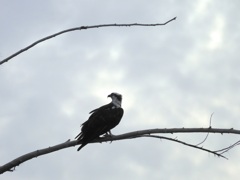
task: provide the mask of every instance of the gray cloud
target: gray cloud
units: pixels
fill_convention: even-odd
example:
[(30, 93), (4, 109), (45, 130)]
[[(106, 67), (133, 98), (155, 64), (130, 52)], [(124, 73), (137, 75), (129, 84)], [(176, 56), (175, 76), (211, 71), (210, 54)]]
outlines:
[[(212, 123), (214, 127), (239, 128), (239, 99), (237, 95), (240, 88), (238, 52), (239, 46), (238, 2), (199, 1), (195, 2), (187, 1), (182, 2), (176, 1), (161, 2), (137, 1), (128, 2), (120, 1), (87, 1), (35, 1), (33, 5), (28, 1), (23, 1), (19, 4), (8, 1), (3, 1), (4, 8), (0, 13), (1, 29), (0, 58), (2, 59), (38, 39), (61, 30), (73, 27), (106, 23), (148, 23), (163, 22), (176, 16), (179, 18), (164, 27), (101, 28), (69, 33), (47, 41), (20, 55), (0, 67), (0, 136), (1, 146), (0, 153), (1, 165), (25, 153), (73, 139), (80, 129), (80, 124), (87, 120), (90, 110), (109, 102), (107, 95), (113, 91), (122, 92), (125, 115), (120, 125), (113, 130), (114, 135), (130, 131), (148, 128), (191, 127), (208, 127), (210, 114), (214, 112)], [(169, 142), (152, 139), (138, 139), (126, 141), (89, 145), (77, 154), (76, 148), (71, 148), (31, 160), (18, 167), (15, 172), (1, 175), (5, 180), (19, 179), (171, 179), (237, 179), (238, 171), (237, 149), (227, 154), (230, 160), (226, 161), (203, 152)], [(226, 135), (222, 136), (212, 134), (204, 146), (217, 149), (230, 144), (238, 139)], [(203, 139), (204, 135), (179, 135), (170, 135), (196, 144)]]

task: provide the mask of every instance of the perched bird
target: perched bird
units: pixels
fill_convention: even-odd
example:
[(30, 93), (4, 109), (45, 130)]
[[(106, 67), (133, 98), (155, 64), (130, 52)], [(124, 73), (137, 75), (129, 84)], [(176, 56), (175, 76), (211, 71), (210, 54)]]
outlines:
[(112, 135), (110, 131), (113, 128), (118, 125), (123, 115), (124, 111), (121, 107), (122, 97), (122, 95), (117, 93), (112, 93), (107, 97), (111, 97), (112, 101), (110, 103), (91, 111), (89, 119), (82, 124), (81, 132), (74, 138), (81, 143), (80, 147), (77, 149), (78, 151), (86, 145), (95, 139), (100, 137), (101, 135), (110, 133), (110, 135)]

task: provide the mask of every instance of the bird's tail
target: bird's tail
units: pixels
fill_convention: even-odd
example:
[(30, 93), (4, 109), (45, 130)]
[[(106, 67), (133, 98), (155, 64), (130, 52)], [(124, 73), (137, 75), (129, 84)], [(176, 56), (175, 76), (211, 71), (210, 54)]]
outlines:
[(83, 135), (81, 131), (75, 138), (76, 140), (77, 138), (78, 143), (81, 143), (80, 147), (76, 150), (78, 151), (84, 147), (87, 143), (83, 143), (82, 141)]
[(83, 136), (82, 132), (80, 132), (75, 138), (75, 139), (80, 140), (81, 140)]
[(76, 150), (79, 151), (88, 143), (82, 143), (78, 149)]

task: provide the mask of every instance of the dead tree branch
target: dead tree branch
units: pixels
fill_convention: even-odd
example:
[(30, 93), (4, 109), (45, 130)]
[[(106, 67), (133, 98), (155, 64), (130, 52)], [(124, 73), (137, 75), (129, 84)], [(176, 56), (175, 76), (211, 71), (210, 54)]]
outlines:
[(98, 25), (86, 26), (82, 26), (74, 28), (72, 28), (58, 32), (43, 38), (38, 40), (26, 47), (20, 50), (6, 58), (1, 61), (0, 60), (0, 65), (1, 65), (7, 62), (11, 59), (29, 49), (37, 45), (38, 44), (55, 37), (60, 35), (66, 33), (79, 30), (83, 30), (95, 28), (110, 27), (123, 27), (140, 26), (162, 26), (167, 24), (174, 20), (176, 20), (176, 17), (173, 18), (169, 20), (164, 23), (148, 24), (135, 23), (129, 24), (106, 24)]
[[(232, 145), (231, 145), (220, 150), (213, 151), (208, 149), (204, 148), (194, 145), (175, 139), (167, 137), (152, 134), (163, 134), (184, 133), (210, 133), (231, 134), (240, 134), (240, 130), (236, 130), (232, 128), (228, 129), (222, 129), (214, 128), (208, 127), (210, 128), (181, 128), (159, 129), (153, 129), (141, 130), (127, 133), (110, 137), (104, 137), (96, 140), (91, 143), (100, 143), (104, 142), (122, 140), (138, 138), (143, 137), (149, 137), (169, 140), (172, 141), (201, 150), (211, 153), (220, 157), (227, 158), (221, 154), (223, 154), (238, 145), (240, 145), (240, 141), (237, 142)], [(74, 140), (72, 141), (69, 140), (65, 142), (51, 147), (50, 147), (34, 151), (21, 156), (4, 165), (0, 166), (0, 174), (1, 174), (8, 171), (13, 171), (15, 168), (17, 166), (24, 162), (42, 155), (50, 153), (66, 148), (78, 145), (78, 142)]]
[(202, 147), (198, 147), (200, 146), (190, 144), (183, 141), (180, 141), (180, 140), (167, 137), (154, 135), (144, 135), (141, 137), (150, 137), (154, 138), (163, 139), (176, 142), (190, 147), (202, 150), (208, 152), (217, 156), (220, 157), (227, 159), (227, 158), (220, 153), (215, 152), (217, 151), (212, 151), (208, 149)]

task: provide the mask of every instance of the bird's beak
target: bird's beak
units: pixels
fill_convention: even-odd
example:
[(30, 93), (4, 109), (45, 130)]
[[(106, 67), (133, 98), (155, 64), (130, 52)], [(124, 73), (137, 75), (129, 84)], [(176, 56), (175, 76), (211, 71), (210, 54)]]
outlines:
[(111, 94), (110, 94), (106, 97), (111, 97)]

